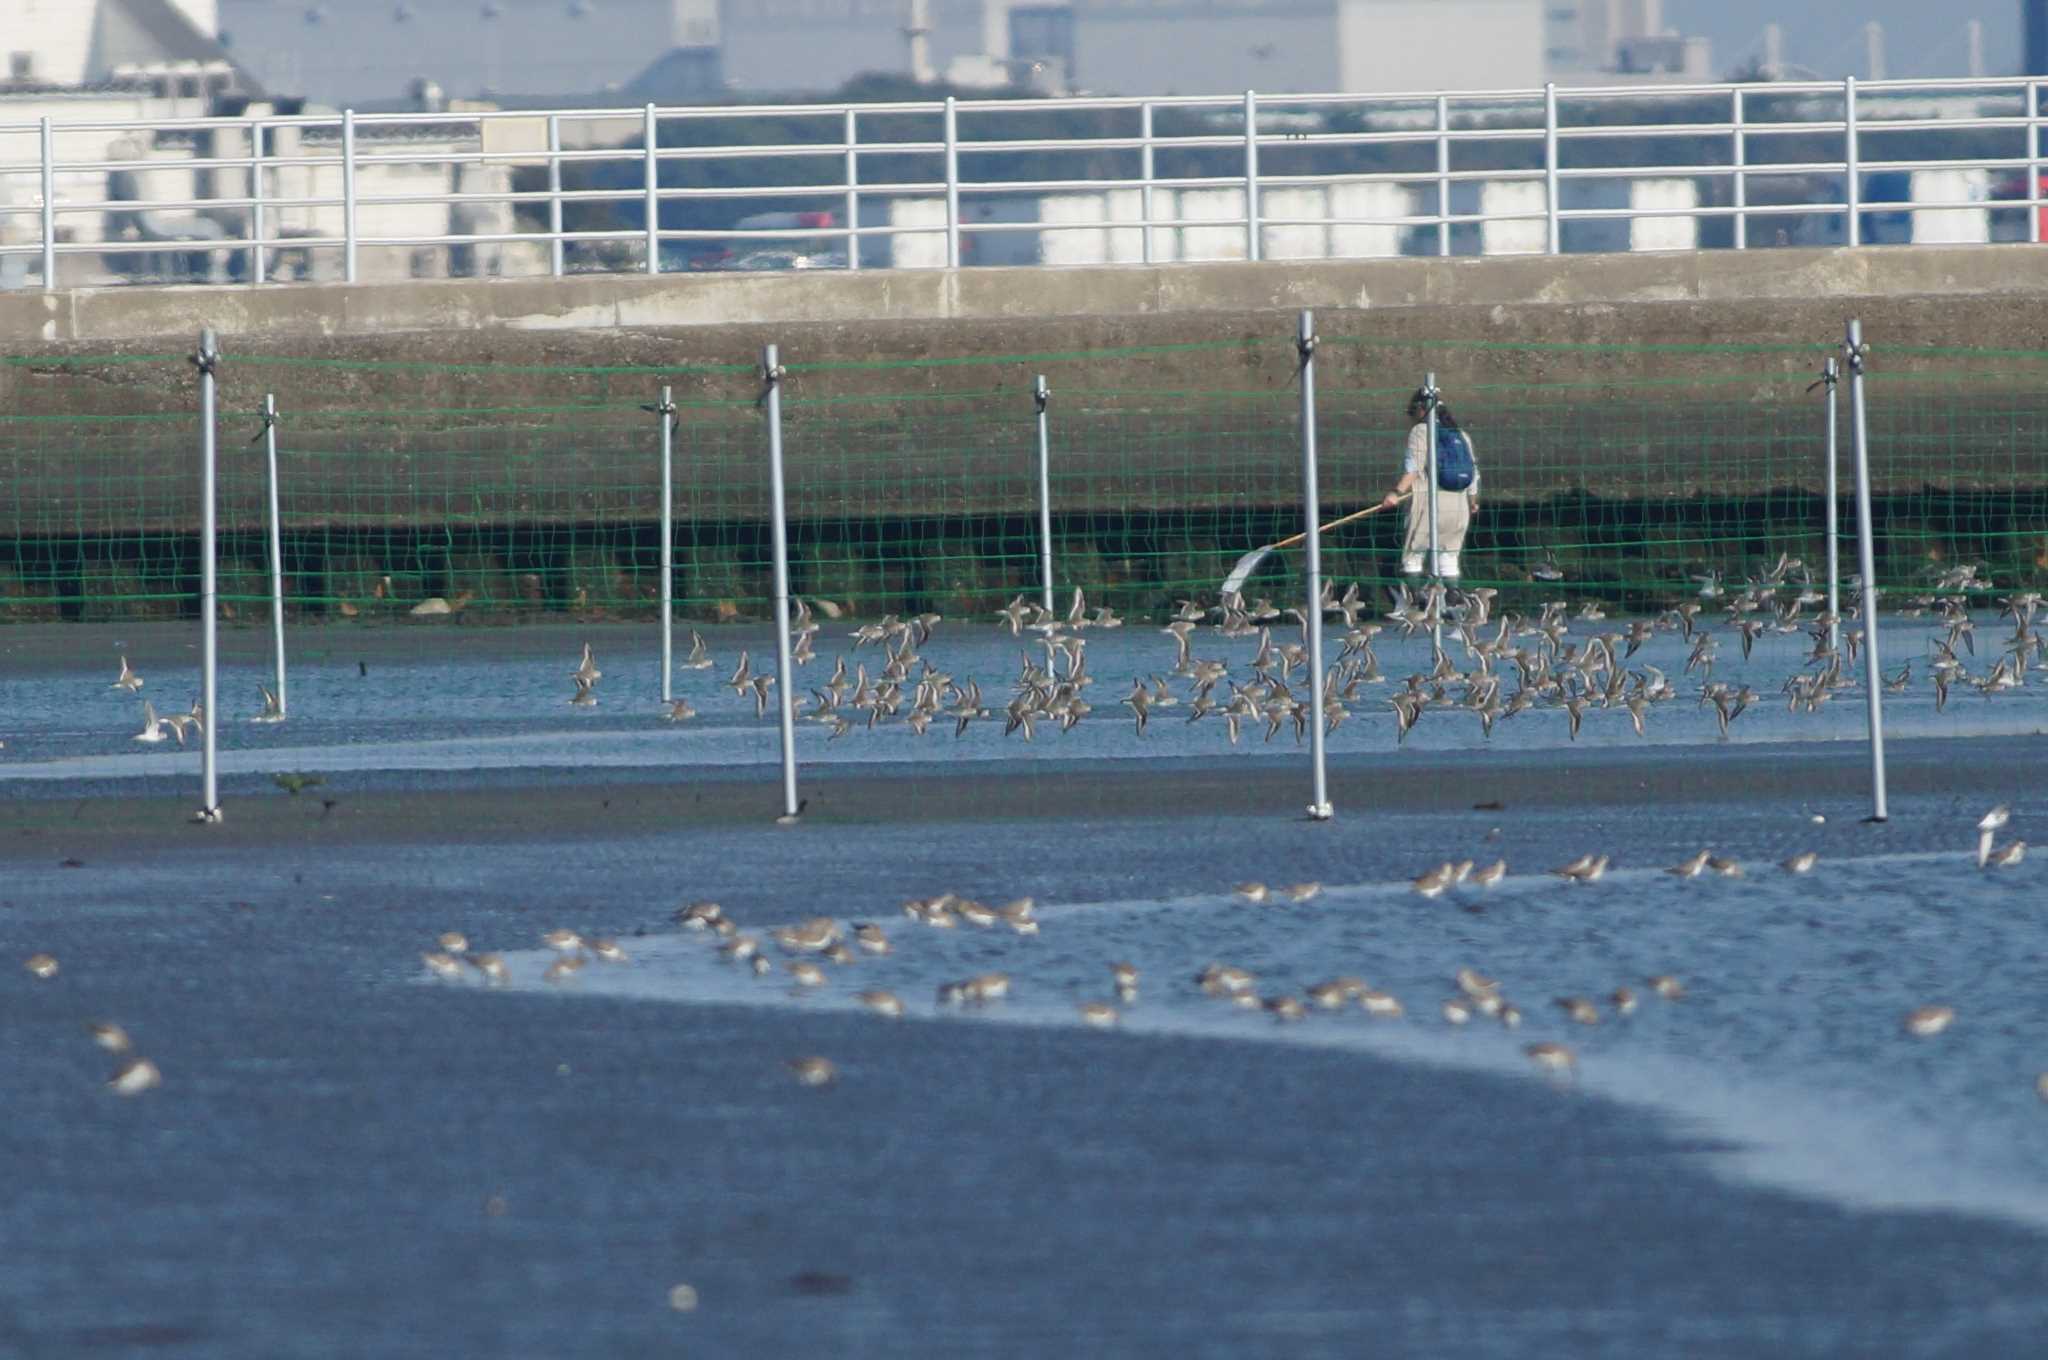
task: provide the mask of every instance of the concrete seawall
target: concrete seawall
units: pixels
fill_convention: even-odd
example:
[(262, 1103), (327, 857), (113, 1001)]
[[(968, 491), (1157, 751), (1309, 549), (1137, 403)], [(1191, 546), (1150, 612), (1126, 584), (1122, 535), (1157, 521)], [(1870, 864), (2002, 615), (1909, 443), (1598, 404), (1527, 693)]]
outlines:
[(798, 333), (835, 324), (912, 323), (948, 329), (1056, 318), (1081, 333), (1100, 323), (1289, 311), (1305, 306), (1383, 312), (1410, 309), (1556, 309), (1559, 318), (1599, 308), (1677, 305), (1710, 325), (1723, 308), (1788, 306), (1798, 315), (1815, 302), (2007, 298), (2048, 293), (2048, 252), (2024, 246), (1968, 246), (1547, 257), (1430, 258), (1113, 267), (596, 276), (394, 284), (106, 289), (0, 295), (0, 332), (17, 355), (43, 347), (104, 346), (193, 333), (208, 323), (235, 341), (379, 340), (403, 332), (543, 331), (604, 333), (619, 328), (713, 330), (774, 324)]

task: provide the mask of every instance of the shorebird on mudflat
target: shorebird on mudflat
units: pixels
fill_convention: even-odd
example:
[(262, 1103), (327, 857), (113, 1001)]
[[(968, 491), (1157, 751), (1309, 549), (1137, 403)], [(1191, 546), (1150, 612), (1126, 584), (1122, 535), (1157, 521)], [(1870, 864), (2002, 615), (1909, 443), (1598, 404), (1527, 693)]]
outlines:
[(1796, 875), (1802, 875), (1811, 872), (1818, 860), (1817, 852), (1807, 851), (1796, 854), (1781, 862), (1780, 867), (1787, 872)]
[(1088, 1027), (1098, 1029), (1112, 1029), (1117, 1027), (1121, 1019), (1121, 1014), (1115, 1006), (1099, 1002), (1084, 1002), (1079, 1004), (1077, 1010), (1081, 1023)]
[(455, 955), (441, 951), (430, 951), (421, 953), (421, 960), (428, 970), (437, 976), (447, 980), (453, 980), (463, 976), (465, 970), (462, 961)]
[(676, 920), (684, 929), (697, 930), (709, 929), (725, 915), (719, 903), (706, 900), (693, 902), (678, 910), (674, 915)]
[(1413, 880), (1411, 885), (1416, 892), (1427, 899), (1434, 899), (1446, 891), (1456, 880), (1456, 865), (1446, 861)]
[(149, 744), (160, 743), (166, 739), (169, 724), (159, 717), (149, 701), (144, 701), (144, 705), (141, 731), (135, 734), (133, 740)]
[(1361, 1008), (1367, 1015), (1383, 1019), (1395, 1019), (1403, 1017), (1406, 1012), (1399, 1000), (1389, 993), (1380, 990), (1368, 989), (1359, 994), (1358, 1001)]
[(853, 998), (857, 1003), (872, 1013), (885, 1018), (901, 1018), (905, 1013), (905, 1006), (901, 999), (892, 992), (872, 990), (858, 993)]
[(161, 1072), (152, 1061), (145, 1057), (132, 1059), (120, 1065), (108, 1082), (108, 1087), (118, 1095), (133, 1096), (160, 1086), (162, 1079)]
[(1553, 1002), (1575, 1023), (1588, 1026), (1600, 1024), (1601, 1018), (1597, 1007), (1591, 1000), (1581, 997), (1562, 997)]
[(2011, 814), (2009, 806), (2002, 804), (1993, 808), (1982, 816), (1977, 824), (1978, 836), (1977, 862), (1980, 869), (1987, 866), (1992, 850), (1992, 843), (1997, 832), (2009, 824)]
[(1575, 883), (1589, 883), (1597, 881), (1609, 867), (1610, 857), (1604, 854), (1598, 855), (1588, 853), (1561, 867), (1551, 870), (1551, 874)]
[(1549, 1042), (1529, 1044), (1524, 1050), (1525, 1056), (1538, 1067), (1555, 1075), (1568, 1075), (1576, 1069), (1576, 1059), (1571, 1049), (1561, 1044)]
[(1679, 1000), (1685, 995), (1683, 984), (1676, 976), (1665, 974), (1659, 974), (1646, 979), (1646, 984), (1656, 995), (1665, 1000)]
[(1936, 1004), (1919, 1007), (1907, 1014), (1901, 1024), (1907, 1034), (1917, 1037), (1928, 1037), (1940, 1034), (1952, 1024), (1955, 1017), (1955, 1011), (1949, 1006)]
[(824, 1057), (810, 1056), (789, 1060), (785, 1065), (799, 1084), (808, 1087), (822, 1087), (830, 1084), (837, 1079), (836, 1067)]
[(268, 724), (278, 723), (286, 720), (278, 695), (266, 686), (259, 684), (258, 688), (262, 696), (263, 704), (262, 710), (249, 720), (253, 723)]
[(143, 678), (131, 668), (128, 658), (123, 654), (120, 658), (120, 673), (116, 680), (111, 684), (109, 688), (132, 693), (141, 689), (144, 683)]
[(2023, 840), (2016, 840), (1989, 853), (1984, 857), (1983, 866), (1988, 869), (2012, 867), (2022, 862), (2027, 848), (2027, 842)]
[(1711, 855), (1710, 851), (1704, 849), (1663, 871), (1667, 874), (1682, 879), (1691, 879), (1699, 877), (1706, 871)]

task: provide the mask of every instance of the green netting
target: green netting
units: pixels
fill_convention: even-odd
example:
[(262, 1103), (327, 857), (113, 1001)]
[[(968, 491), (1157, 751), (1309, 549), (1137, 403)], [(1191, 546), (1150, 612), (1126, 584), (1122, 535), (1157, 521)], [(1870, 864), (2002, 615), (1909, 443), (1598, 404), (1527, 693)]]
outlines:
[[(659, 421), (644, 406), (675, 387), (676, 597), (685, 618), (762, 617), (771, 591), (765, 425), (752, 363), (635, 367), (398, 363), (268, 357), (226, 361), (220, 433), (221, 591), (230, 608), (253, 621), (268, 598), (260, 402), (277, 394), (286, 595), (301, 620), (399, 619), (432, 598), (474, 617), (652, 615), (659, 597)], [(1038, 586), (1034, 374), (1049, 375), (1055, 578), (1122, 612), (1155, 613), (1213, 590), (1241, 553), (1301, 527), (1299, 401), (1291, 338), (1282, 324), (1271, 337), (1106, 351), (789, 365), (783, 387), (793, 589), (861, 612), (979, 613)], [(1482, 511), (1464, 551), (1464, 578), (1530, 600), (1575, 591), (1641, 609), (1688, 596), (1709, 573), (1735, 581), (1788, 553), (1818, 567), (1824, 556), (1824, 394), (1806, 390), (1829, 347), (1817, 344), (1639, 345), (1331, 337), (1318, 354), (1320, 473), (1326, 519), (1371, 504), (1398, 475), (1408, 392), (1430, 371), (1474, 439), (1483, 476)], [(0, 422), (0, 619), (116, 620), (188, 614), (196, 597), (198, 508), (196, 376), (182, 357), (9, 359), (9, 372), (36, 376)], [(1887, 591), (1914, 593), (1967, 564), (2001, 590), (2048, 586), (2048, 354), (1879, 348), (1868, 387), (1878, 575)], [(1400, 516), (1386, 514), (1329, 535), (1325, 566), (1337, 580), (1386, 581), (1396, 569)], [(1276, 598), (1296, 588), (1297, 554), (1277, 554), (1252, 587)], [(1853, 564), (1846, 383), (1842, 391), (1842, 557)], [(1548, 563), (1563, 581), (1531, 580)]]

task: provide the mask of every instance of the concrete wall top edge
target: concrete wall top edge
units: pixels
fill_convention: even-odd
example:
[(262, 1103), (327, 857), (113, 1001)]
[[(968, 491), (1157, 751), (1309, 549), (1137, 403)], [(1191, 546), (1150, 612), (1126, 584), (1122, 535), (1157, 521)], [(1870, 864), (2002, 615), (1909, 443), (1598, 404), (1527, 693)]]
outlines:
[(175, 337), (182, 343), (209, 324), (224, 338), (286, 339), (474, 330), (547, 331), (919, 322), (988, 322), (1294, 310), (1303, 307), (1353, 309), (1626, 304), (2048, 294), (2048, 254), (2039, 247), (2003, 245), (1597, 255), (1003, 268), (728, 275), (606, 276), (267, 287), (140, 287), (0, 293), (0, 332), (7, 352), (31, 352), (44, 345), (120, 344)]

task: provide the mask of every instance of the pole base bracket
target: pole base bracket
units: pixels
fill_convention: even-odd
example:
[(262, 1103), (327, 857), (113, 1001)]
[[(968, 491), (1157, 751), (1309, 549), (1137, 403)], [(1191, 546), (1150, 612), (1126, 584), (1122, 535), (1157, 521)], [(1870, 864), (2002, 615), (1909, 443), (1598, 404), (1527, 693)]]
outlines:
[(216, 825), (224, 822), (224, 811), (220, 806), (209, 808), (202, 808), (195, 811), (191, 819), (195, 824), (208, 825)]
[(1327, 801), (1322, 803), (1309, 805), (1306, 809), (1306, 813), (1309, 820), (1319, 822), (1332, 820), (1334, 816), (1334, 805)]

